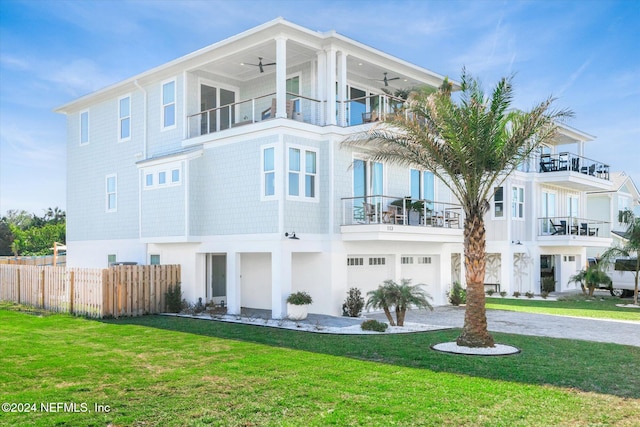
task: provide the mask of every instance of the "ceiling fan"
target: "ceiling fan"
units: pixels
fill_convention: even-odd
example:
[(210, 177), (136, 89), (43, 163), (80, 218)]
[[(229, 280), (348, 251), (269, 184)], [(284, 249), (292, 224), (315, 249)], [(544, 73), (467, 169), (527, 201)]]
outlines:
[(241, 65), (246, 65), (257, 66), (259, 69), (260, 73), (263, 73), (265, 68), (263, 67), (276, 65), (276, 63), (274, 62), (263, 64), (262, 60), (263, 58), (264, 57), (259, 57), (259, 61), (258, 64), (246, 63), (241, 63)]
[(384, 78), (382, 79), (375, 79), (375, 80), (384, 82), (384, 87), (389, 86), (388, 82), (391, 81), (398, 80), (401, 78), (399, 77), (388, 78), (387, 76), (388, 72), (384, 72)]

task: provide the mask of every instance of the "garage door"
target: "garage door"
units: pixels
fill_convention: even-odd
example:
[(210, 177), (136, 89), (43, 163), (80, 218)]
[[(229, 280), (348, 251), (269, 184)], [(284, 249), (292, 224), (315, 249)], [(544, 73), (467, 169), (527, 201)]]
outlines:
[(422, 284), (427, 285), (423, 287), (434, 299), (433, 303), (439, 304), (438, 298), (441, 293), (441, 288), (438, 257), (431, 255), (403, 255), (401, 258), (401, 278), (411, 279), (411, 285)]
[(366, 300), (366, 293), (375, 289), (386, 280), (394, 278), (393, 269), (393, 257), (389, 255), (348, 255), (347, 260), (347, 266), (348, 272), (347, 276), (348, 282), (348, 288), (354, 287), (359, 288)]

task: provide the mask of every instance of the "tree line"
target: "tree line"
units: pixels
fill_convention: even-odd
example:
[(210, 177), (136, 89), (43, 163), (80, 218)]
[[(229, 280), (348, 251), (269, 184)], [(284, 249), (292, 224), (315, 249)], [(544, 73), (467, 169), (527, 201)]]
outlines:
[(0, 256), (34, 256), (51, 254), (54, 242), (66, 243), (66, 212), (56, 207), (46, 209), (42, 216), (22, 210), (8, 210), (5, 216), (0, 219)]

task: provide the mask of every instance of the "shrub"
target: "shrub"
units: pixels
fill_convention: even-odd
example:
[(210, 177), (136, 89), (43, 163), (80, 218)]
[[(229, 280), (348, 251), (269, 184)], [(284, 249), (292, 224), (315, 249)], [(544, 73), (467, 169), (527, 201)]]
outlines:
[(295, 305), (308, 305), (312, 303), (312, 298), (307, 292), (303, 291), (299, 291), (290, 294), (287, 299), (287, 303)]
[(361, 295), (361, 291), (357, 288), (350, 288), (346, 299), (342, 306), (343, 316), (354, 317), (359, 317), (365, 304), (364, 299)]
[(373, 320), (368, 320), (363, 322), (361, 325), (361, 329), (363, 330), (381, 332), (385, 332), (388, 327), (389, 326), (385, 323), (381, 322), (371, 319)]
[(491, 289), (490, 289), (486, 291), (486, 293), (488, 296), (492, 296), (495, 292), (495, 290)]
[(529, 291), (525, 293), (525, 296), (528, 298), (532, 298), (534, 297), (534, 293)]
[(518, 291), (515, 291), (513, 294), (514, 297), (519, 298), (521, 295), (522, 294)]
[(542, 279), (542, 291), (544, 291), (548, 293), (553, 292), (555, 289), (555, 280), (553, 276), (547, 276)]
[(461, 304), (466, 304), (466, 291), (461, 285), (459, 281), (454, 281), (452, 290), (448, 294), (449, 301), (452, 305), (457, 306)]
[(550, 292), (542, 291), (541, 294), (540, 294), (543, 299), (546, 299), (548, 297), (549, 293)]
[(183, 301), (182, 296), (181, 285), (182, 284), (178, 283), (173, 286), (169, 286), (165, 294), (166, 308), (167, 312), (174, 313), (179, 313), (183, 308)]
[(197, 302), (194, 307), (194, 311), (196, 314), (199, 313), (204, 312), (206, 307), (205, 308), (205, 303), (204, 305), (201, 297), (199, 297)]
[(433, 310), (431, 305), (428, 300), (433, 298), (421, 288), (422, 284), (412, 285), (410, 279), (401, 279), (401, 284), (399, 285), (392, 280), (385, 280), (376, 290), (366, 293), (369, 297), (366, 304), (367, 308), (371, 307), (375, 309), (382, 308), (391, 326), (396, 326), (390, 310), (393, 305), (395, 307), (397, 326), (404, 326), (403, 325), (407, 309), (411, 306)]
[(507, 293), (506, 291), (502, 291), (501, 290), (500, 295), (502, 298), (506, 297)]

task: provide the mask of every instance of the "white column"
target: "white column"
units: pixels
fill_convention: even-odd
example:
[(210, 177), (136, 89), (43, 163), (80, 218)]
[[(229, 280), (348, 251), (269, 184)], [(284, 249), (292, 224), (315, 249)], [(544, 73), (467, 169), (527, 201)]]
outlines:
[(326, 63), (326, 81), (327, 85), (326, 90), (326, 125), (336, 125), (336, 51), (333, 47), (326, 51), (327, 58)]
[(227, 314), (240, 314), (241, 310), (241, 254), (236, 252), (227, 252), (226, 257), (226, 276)]
[(339, 108), (338, 121), (338, 125), (343, 126), (347, 126), (347, 105), (345, 101), (348, 99), (346, 88), (347, 82), (347, 55), (343, 52), (339, 52), (338, 61), (338, 101), (340, 101)]
[[(448, 245), (443, 245), (439, 253), (439, 260), (440, 280), (441, 286), (440, 293), (432, 295), (434, 299), (434, 304), (439, 305), (447, 304), (447, 297), (446, 293), (452, 288), (451, 263), (451, 247)], [(464, 262), (464, 257), (461, 261)]]
[(513, 289), (510, 291), (517, 290), (523, 294), (529, 290), (527, 283), (516, 281), (513, 272), (513, 252), (510, 241), (507, 245), (511, 245), (504, 250), (499, 251), (501, 260), (500, 277), (500, 290), (507, 290), (502, 288), (510, 285)]
[(292, 258), (290, 250), (285, 249), (282, 244), (271, 253), (272, 281), (272, 318), (277, 319), (282, 319), (287, 317), (287, 309), (286, 300), (291, 292), (292, 287), (291, 274)]
[(286, 103), (286, 37), (279, 36), (275, 38), (276, 42), (276, 113), (275, 118), (287, 118)]
[(320, 106), (318, 110), (319, 117), (318, 118), (318, 124), (323, 125), (326, 123), (326, 96), (327, 92), (326, 85), (326, 72), (327, 68), (326, 61), (326, 53), (323, 51), (317, 51), (317, 88), (316, 97), (321, 101)]

